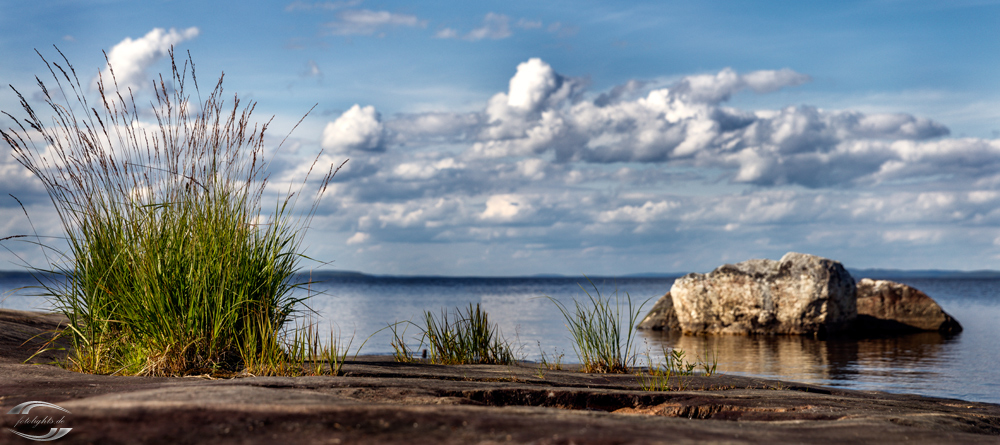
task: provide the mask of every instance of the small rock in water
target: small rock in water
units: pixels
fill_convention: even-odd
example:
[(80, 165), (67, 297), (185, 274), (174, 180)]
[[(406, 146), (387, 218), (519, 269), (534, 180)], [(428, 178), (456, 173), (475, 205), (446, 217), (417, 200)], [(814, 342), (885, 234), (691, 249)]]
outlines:
[(945, 312), (932, 298), (911, 286), (886, 280), (875, 280), (864, 278), (857, 283), (857, 305), (858, 319), (855, 326), (859, 331), (876, 333), (918, 331), (938, 331), (944, 333), (957, 333), (963, 330), (959, 322)]

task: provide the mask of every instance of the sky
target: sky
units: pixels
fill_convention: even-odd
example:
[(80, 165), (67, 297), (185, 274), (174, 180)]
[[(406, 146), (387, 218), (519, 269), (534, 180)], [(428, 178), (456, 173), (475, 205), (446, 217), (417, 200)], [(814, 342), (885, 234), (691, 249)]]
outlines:
[[(501, 2), (412, 2), (353, 0), (326, 2), (63, 1), (3, 2), (0, 14), (0, 79), (40, 105), (35, 77), (52, 79), (40, 56), (57, 61), (59, 47), (88, 86), (110, 60), (121, 88), (132, 88), (139, 103), (149, 103), (151, 79), (170, 70), (167, 49), (191, 55), (202, 85), (224, 73), (226, 91), (256, 102), (255, 118), (270, 122), (268, 143), (276, 153), (270, 174), (278, 180), (295, 180), (318, 154), (323, 163), (348, 162), (335, 179), (302, 241), (307, 255), (322, 262), (302, 266), (380, 274), (494, 276), (546, 274), (589, 275), (706, 272), (722, 264), (799, 252), (833, 258), (849, 268), (1000, 270), (1000, 7), (1000, 0), (769, 1)], [(39, 182), (14, 160), (5, 144), (0, 150), (0, 237), (33, 233), (57, 237), (64, 233)], [(44, 262), (38, 248), (22, 238), (3, 242), (0, 270)], [(23, 117), (13, 90), (0, 90), (0, 109)], [(2, 115), (0, 129), (14, 125)]]

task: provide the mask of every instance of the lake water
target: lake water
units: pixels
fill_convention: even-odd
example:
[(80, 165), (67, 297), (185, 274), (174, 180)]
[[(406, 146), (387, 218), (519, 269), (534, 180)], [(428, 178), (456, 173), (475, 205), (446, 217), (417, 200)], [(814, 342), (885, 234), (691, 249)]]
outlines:
[[(869, 340), (820, 340), (789, 336), (735, 336), (699, 337), (640, 331), (633, 346), (640, 354), (640, 364), (662, 360), (662, 348), (681, 348), (689, 358), (715, 352), (720, 372), (867, 390), (910, 393), (1000, 404), (1000, 279), (927, 279), (901, 278), (896, 280), (925, 291), (964, 326), (964, 332), (950, 338), (932, 332)], [(410, 320), (421, 324), (424, 310), (436, 313), (479, 303), (526, 360), (538, 361), (544, 353), (549, 362), (561, 355), (563, 363), (578, 362), (562, 316), (549, 296), (572, 308), (574, 299), (583, 302), (590, 301), (581, 286), (596, 296), (594, 288), (585, 278), (553, 278), (543, 277), (488, 278), (332, 276), (316, 276), (326, 282), (313, 287), (318, 293), (308, 301), (324, 331), (333, 328), (346, 338), (354, 337), (352, 351), (367, 340), (360, 354), (391, 354), (392, 333), (382, 329), (392, 322)], [(636, 305), (648, 300), (642, 314), (670, 288), (674, 278), (592, 278), (593, 284), (605, 296), (630, 297)], [(47, 301), (24, 290), (5, 294), (0, 307), (28, 310), (47, 309)], [(0, 292), (33, 283), (26, 274), (0, 274)], [(414, 338), (418, 331), (411, 326), (405, 337)]]

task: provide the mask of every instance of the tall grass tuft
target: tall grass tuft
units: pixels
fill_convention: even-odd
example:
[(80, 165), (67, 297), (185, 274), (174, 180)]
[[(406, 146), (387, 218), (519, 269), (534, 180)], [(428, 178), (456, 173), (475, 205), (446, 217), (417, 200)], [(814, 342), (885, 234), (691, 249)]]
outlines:
[(453, 322), (449, 322), (448, 314), (444, 311), (439, 322), (430, 311), (425, 313), (426, 330), (425, 334), (429, 344), (430, 355), (433, 362), (445, 364), (464, 364), (475, 363), (508, 365), (516, 362), (511, 345), (504, 339), (497, 326), (490, 324), (487, 313), (481, 309), (479, 303), (474, 306), (470, 304), (465, 314), (456, 309)]
[(644, 303), (636, 308), (627, 292), (623, 302), (616, 289), (614, 298), (604, 298), (594, 283), (588, 279), (595, 292), (596, 297), (581, 286), (589, 298), (591, 305), (582, 305), (574, 299), (575, 310), (571, 312), (564, 304), (552, 298), (548, 297), (558, 308), (564, 317), (573, 340), (575, 350), (581, 363), (581, 371), (591, 373), (628, 373), (636, 360), (636, 355), (632, 345), (636, 332), (635, 327)]
[[(474, 305), (470, 304), (464, 313), (458, 308), (450, 315), (443, 310), (439, 321), (430, 310), (424, 313), (425, 328), (421, 328), (420, 345), (418, 349), (427, 341), (429, 353), (431, 362), (442, 364), (494, 364), (511, 365), (517, 361), (510, 343), (503, 338), (498, 326), (489, 322), (488, 314), (480, 308), (479, 304)], [(392, 344), (395, 360), (399, 362), (414, 362), (414, 349), (407, 345), (404, 338), (406, 326), (416, 324), (408, 321), (387, 325), (394, 337)], [(398, 330), (400, 324), (405, 324), (402, 335)]]
[[(221, 78), (202, 101), (190, 54), (180, 69), (171, 49), (172, 77), (153, 82), (155, 96), (147, 110), (139, 108), (131, 90), (119, 90), (113, 71), (97, 79), (98, 104), (91, 106), (73, 67), (60, 51), (64, 65), (42, 59), (55, 79), (54, 90), (38, 79), (38, 84), (53, 117), (43, 120), (15, 88), (26, 118), (20, 120), (5, 112), (19, 127), (0, 132), (19, 162), (41, 180), (62, 222), (69, 248), (50, 261), (48, 269), (66, 278), (43, 286), (70, 323), (66, 332), (72, 341), (71, 366), (83, 372), (107, 374), (178, 375), (204, 371), (247, 372), (257, 375), (279, 373), (288, 357), (281, 335), (302, 301), (292, 291), (306, 283), (295, 283), (293, 276), (300, 268), (300, 242), (335, 171), (333, 164), (319, 182), (309, 211), (295, 217), (293, 207), (306, 188), (308, 173), (295, 192), (292, 188), (272, 205), (263, 203), (268, 179), (264, 134), (269, 124), (251, 123), (255, 104), (242, 102), (235, 94), (226, 101)], [(199, 100), (193, 102), (186, 85), (191, 80)]]

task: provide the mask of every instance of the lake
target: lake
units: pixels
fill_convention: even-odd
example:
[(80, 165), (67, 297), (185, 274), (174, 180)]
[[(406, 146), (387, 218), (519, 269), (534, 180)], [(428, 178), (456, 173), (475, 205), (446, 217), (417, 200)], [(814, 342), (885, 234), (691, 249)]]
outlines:
[[(910, 278), (894, 279), (926, 292), (963, 325), (964, 332), (948, 338), (932, 332), (868, 340), (824, 340), (787, 336), (736, 336), (700, 337), (640, 331), (633, 344), (641, 365), (662, 360), (664, 348), (681, 348), (690, 358), (716, 353), (719, 372), (835, 386), (841, 388), (910, 393), (1000, 404), (1000, 362), (997, 343), (1000, 338), (1000, 279)], [(550, 362), (561, 356), (563, 364), (578, 362), (563, 317), (550, 298), (572, 307), (574, 301), (589, 302), (588, 294), (631, 299), (636, 306), (646, 301), (640, 319), (659, 297), (669, 290), (674, 278), (632, 278), (538, 277), (484, 278), (456, 277), (393, 277), (318, 273), (308, 305), (315, 311), (314, 318), (324, 332), (333, 329), (346, 339), (353, 339), (352, 353), (365, 341), (361, 354), (391, 354), (392, 334), (385, 327), (390, 323), (409, 320), (422, 324), (424, 310), (440, 316), (440, 312), (479, 303), (525, 360), (539, 361), (543, 355)], [(48, 309), (47, 301), (24, 290), (10, 293), (11, 289), (32, 284), (30, 276), (20, 273), (0, 273), (0, 290), (5, 291), (0, 307), (27, 310)], [(415, 348), (418, 330), (411, 326), (405, 334)]]

